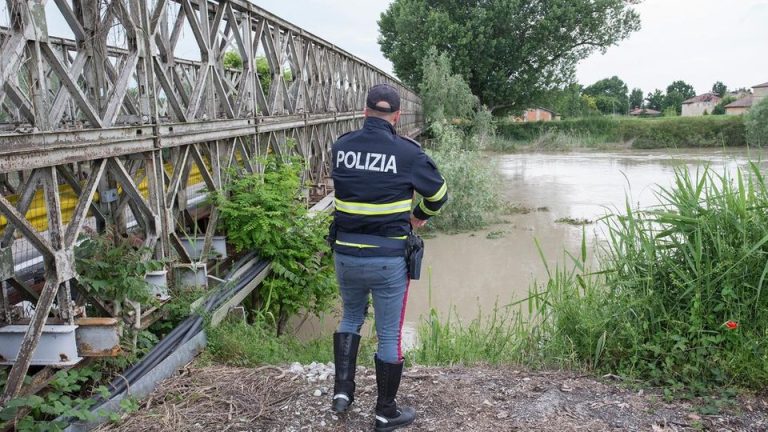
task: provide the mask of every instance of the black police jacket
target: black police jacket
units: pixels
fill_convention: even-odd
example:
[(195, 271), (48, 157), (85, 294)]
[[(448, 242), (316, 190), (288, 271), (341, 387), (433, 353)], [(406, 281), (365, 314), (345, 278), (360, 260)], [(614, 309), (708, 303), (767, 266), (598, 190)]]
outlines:
[[(411, 210), (417, 218), (425, 220), (437, 213), (448, 198), (447, 186), (436, 165), (416, 141), (396, 135), (394, 128), (388, 121), (373, 117), (367, 117), (362, 129), (343, 134), (332, 146), (332, 174), (335, 190), (335, 229), (341, 232), (403, 239), (411, 232), (410, 219)], [(336, 239), (332, 247), (339, 253), (362, 256), (393, 256), (402, 255), (403, 251), (384, 248), (368, 243), (343, 242)], [(414, 208), (414, 191), (423, 197)], [(335, 238), (332, 231), (331, 238)]]

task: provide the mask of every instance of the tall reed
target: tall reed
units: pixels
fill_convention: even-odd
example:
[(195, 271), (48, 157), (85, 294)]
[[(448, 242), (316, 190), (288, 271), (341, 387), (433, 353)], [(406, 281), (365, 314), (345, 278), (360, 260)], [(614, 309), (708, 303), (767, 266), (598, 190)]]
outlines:
[(451, 319), (441, 323), (434, 313), (421, 329), (421, 345), (416, 358), (441, 363), (487, 362), (577, 367), (639, 378), (657, 384), (701, 390), (729, 384), (762, 389), (768, 379), (768, 186), (757, 164), (752, 164), (731, 174), (718, 174), (707, 168), (692, 172), (684, 168), (677, 170), (673, 186), (658, 189), (659, 206), (639, 211), (627, 204), (620, 215), (605, 217), (607, 238), (599, 252), (597, 272), (589, 269), (586, 237), (577, 254), (566, 254), (567, 262), (547, 269), (548, 277), (545, 284), (533, 284), (528, 299), (528, 317), (514, 314), (516, 304), (505, 314), (495, 313), (485, 320), (478, 318), (466, 325)]

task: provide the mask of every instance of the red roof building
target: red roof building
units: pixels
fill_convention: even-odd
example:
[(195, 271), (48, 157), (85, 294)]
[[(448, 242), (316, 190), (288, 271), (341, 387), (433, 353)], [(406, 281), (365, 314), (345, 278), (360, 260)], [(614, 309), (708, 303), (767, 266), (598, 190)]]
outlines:
[(682, 116), (700, 116), (706, 114), (711, 114), (715, 107), (720, 103), (721, 99), (717, 94), (711, 93), (705, 93), (686, 100), (682, 104)]

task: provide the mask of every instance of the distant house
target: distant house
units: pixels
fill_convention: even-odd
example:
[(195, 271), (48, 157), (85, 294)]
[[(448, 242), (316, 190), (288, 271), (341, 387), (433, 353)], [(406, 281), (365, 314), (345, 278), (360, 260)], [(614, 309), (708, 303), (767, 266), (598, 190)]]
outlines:
[(748, 95), (729, 104), (725, 106), (726, 114), (731, 115), (738, 115), (746, 113), (751, 107), (753, 103), (753, 95)]
[(663, 115), (660, 111), (648, 108), (643, 108), (637, 107), (630, 111), (629, 114), (630, 116), (643, 117), (653, 117)]
[(742, 98), (725, 106), (726, 114), (733, 115), (745, 114), (752, 106), (756, 105), (768, 97), (768, 82), (751, 87), (753, 91), (752, 95), (749, 95)]
[(705, 114), (703, 113), (711, 114), (714, 108), (720, 103), (721, 99), (717, 94), (711, 93), (707, 93), (685, 100), (682, 104), (682, 116), (700, 116)]
[(527, 109), (520, 117), (515, 117), (514, 121), (519, 122), (525, 122), (548, 121), (555, 121), (560, 120), (560, 116), (555, 112), (549, 109), (539, 107)]

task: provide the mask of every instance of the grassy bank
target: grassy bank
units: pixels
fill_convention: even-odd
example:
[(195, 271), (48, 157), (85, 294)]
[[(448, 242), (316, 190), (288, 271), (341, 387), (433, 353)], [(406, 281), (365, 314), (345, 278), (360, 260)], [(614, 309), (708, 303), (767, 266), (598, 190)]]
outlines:
[(434, 315), (421, 326), (421, 345), (414, 354), (415, 361), (429, 363), (522, 363), (533, 366), (573, 367), (636, 378), (671, 389), (702, 390), (732, 386), (761, 389), (768, 378), (768, 264), (768, 187), (757, 166), (729, 177), (708, 171), (694, 173), (678, 170), (674, 187), (660, 190), (658, 208), (641, 212), (627, 206), (625, 213), (607, 219), (608, 240), (600, 257), (600, 268), (593, 271), (586, 268), (587, 250), (584, 241), (579, 256), (569, 256), (569, 265), (550, 269), (547, 282), (533, 286), (528, 302), (530, 317), (523, 319), (516, 306), (466, 324)]
[(499, 151), (506, 151), (518, 147), (532, 146), (544, 149), (593, 148), (608, 145), (630, 145), (634, 148), (645, 149), (660, 148), (746, 146), (746, 133), (742, 116), (704, 116), (702, 117), (671, 117), (644, 119), (617, 117), (593, 117), (550, 122), (500, 123), (496, 126), (499, 137), (493, 148)]

